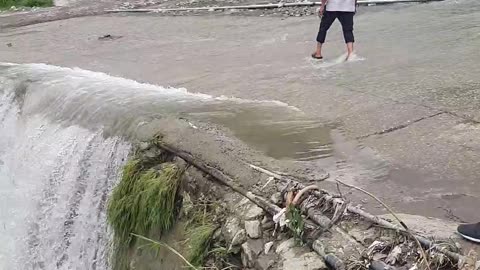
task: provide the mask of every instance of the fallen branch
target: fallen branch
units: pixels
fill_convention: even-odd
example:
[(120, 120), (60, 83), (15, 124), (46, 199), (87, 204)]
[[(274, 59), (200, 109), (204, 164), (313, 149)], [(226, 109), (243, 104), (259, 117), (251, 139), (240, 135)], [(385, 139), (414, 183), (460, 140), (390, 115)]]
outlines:
[(319, 188), (315, 185), (310, 185), (300, 190), (295, 196), (292, 202), (292, 203), (295, 207), (299, 202), (302, 196), (307, 192), (311, 190), (318, 190)]
[(397, 219), (397, 220), (403, 227), (409, 236), (415, 241), (419, 248), (424, 262), (427, 269), (430, 270), (430, 263), (428, 259), (427, 255), (420, 242), (416, 237), (409, 229), (405, 223), (399, 218), (391, 208), (377, 197), (371, 193), (361, 188), (343, 182), (339, 180), (337, 180), (337, 182), (343, 185), (357, 190), (369, 196), (378, 202), (393, 216)]
[[(399, 226), (379, 217), (369, 213), (357, 207), (347, 204), (347, 211), (358, 215), (375, 224), (377, 224), (385, 228), (401, 232), (406, 233), (406, 231), (403, 226)], [(415, 234), (415, 237), (425, 248), (430, 249), (430, 248), (447, 256), (460, 267), (464, 264), (466, 260), (465, 256), (449, 250), (447, 248), (436, 245), (431, 241), (419, 235)], [(306, 186), (293, 179), (282, 176), (260, 167), (250, 164), (250, 167), (258, 171), (266, 174), (272, 176), (288, 185), (291, 183), (299, 188), (303, 188)], [(319, 199), (324, 200), (331, 203), (345, 203), (343, 200), (332, 195), (326, 190), (321, 189), (318, 191), (314, 191), (311, 193)]]
[[(171, 12), (194, 11), (207, 11), (241, 9), (267, 9), (287, 7), (321, 6), (321, 2), (296, 2), (294, 3), (287, 3), (265, 4), (244, 5), (232, 6), (203, 7), (179, 8), (152, 9), (120, 9), (106, 10), (107, 13), (118, 13), (122, 12), (135, 13), (152, 13)], [(363, 5), (389, 4), (400, 3), (428, 2), (437, 1), (443, 1), (441, 0), (358, 0), (356, 4)]]
[(167, 244), (162, 242), (156, 241), (149, 238), (145, 237), (144, 236), (132, 233), (132, 235), (138, 238), (151, 243), (153, 245), (159, 246), (163, 246), (183, 260), (188, 266), (194, 270), (199, 270), (198, 268), (193, 265), (181, 254), (178, 251)]
[(236, 184), (234, 180), (219, 170), (204, 163), (194, 158), (191, 154), (164, 143), (158, 142), (156, 145), (160, 148), (177, 156), (181, 158), (201, 171), (211, 176), (214, 180), (220, 184), (228, 187), (247, 198), (254, 203), (258, 205), (270, 214), (274, 215), (279, 212), (281, 208), (275, 205), (270, 203), (264, 199), (244, 189), (237, 184)]
[(407, 226), (395, 213), (391, 208), (373, 194), (361, 188), (345, 183), (339, 180), (335, 180), (339, 183), (345, 186), (358, 190), (372, 198), (382, 205), (402, 226), (405, 230), (409, 230)]
[[(164, 143), (158, 142), (157, 146), (162, 149), (179, 157), (203, 172), (209, 175), (217, 182), (234, 190), (262, 208), (268, 213), (273, 216), (274, 216), (283, 210), (281, 208), (254, 194), (245, 190), (236, 184), (235, 184), (233, 179), (223, 173), (219, 170), (208, 165), (194, 158), (191, 154)], [(333, 266), (338, 265), (340, 268), (333, 268), (337, 270), (342, 270), (346, 268), (340, 266), (344, 265), (340, 259), (333, 254), (329, 253), (323, 258), (327, 262), (336, 262)], [(315, 222), (320, 226), (324, 226), (325, 224), (330, 224), (329, 219), (323, 223), (320, 220), (318, 215), (316, 216), (311, 212)]]

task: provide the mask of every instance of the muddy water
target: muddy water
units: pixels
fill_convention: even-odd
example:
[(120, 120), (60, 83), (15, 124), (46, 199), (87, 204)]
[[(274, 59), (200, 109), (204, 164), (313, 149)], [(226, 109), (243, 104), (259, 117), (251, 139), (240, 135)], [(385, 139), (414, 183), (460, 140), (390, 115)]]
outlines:
[(227, 110), (218, 110), (202, 112), (196, 112), (189, 114), (196, 118), (226, 127), (233, 132), (235, 136), (266, 155), (278, 159), (292, 159), (302, 161), (314, 160), (331, 156), (332, 152), (332, 139), (330, 134), (332, 126), (322, 123), (317, 120), (310, 119), (298, 112), (287, 110), (281, 106), (271, 106), (267, 108), (262, 106), (245, 104), (241, 108), (237, 108), (234, 112)]
[(11, 91), (10, 95), (15, 95), (16, 101), (28, 105), (24, 110), (29, 114), (42, 113), (66, 124), (78, 123), (88, 127), (102, 127), (114, 134), (133, 136), (137, 127), (157, 118), (167, 117), (177, 117), (217, 124), (227, 128), (247, 144), (273, 158), (284, 159), (306, 160), (327, 157), (332, 153), (329, 126), (308, 118), (297, 109), (276, 101), (257, 101), (190, 93), (183, 89), (167, 88), (137, 83), (133, 81), (82, 70), (74, 70), (45, 65), (2, 65), (2, 76), (6, 90)]

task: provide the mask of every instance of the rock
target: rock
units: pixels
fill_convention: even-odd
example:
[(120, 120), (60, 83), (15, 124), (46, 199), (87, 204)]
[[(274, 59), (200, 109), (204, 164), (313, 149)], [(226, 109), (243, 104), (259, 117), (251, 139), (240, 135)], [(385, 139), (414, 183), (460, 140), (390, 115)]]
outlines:
[(264, 216), (261, 223), (262, 225), (267, 223), (269, 220), (270, 219), (266, 216)]
[(314, 252), (310, 252), (297, 257), (288, 259), (283, 262), (283, 269), (286, 270), (319, 270), (328, 269), (325, 263), (321, 257)]
[(256, 259), (256, 255), (248, 242), (246, 242), (241, 245), (242, 254), (241, 252), (241, 257), (243, 266), (248, 267), (253, 267), (254, 261)]
[(251, 249), (253, 250), (254, 254), (258, 256), (259, 255), (263, 252), (264, 248), (264, 240), (262, 239), (248, 239), (247, 241)]
[(263, 231), (269, 230), (274, 228), (275, 227), (275, 223), (273, 221), (269, 221), (261, 225)]
[(376, 238), (376, 232), (375, 228), (371, 228), (366, 230), (362, 228), (361, 228), (356, 227), (349, 231), (349, 234), (353, 236), (356, 240), (367, 246), (371, 245)]
[(274, 255), (272, 254), (268, 255), (262, 255), (255, 261), (254, 268), (256, 269), (263, 270), (274, 269), (278, 269), (275, 267), (276, 268), (272, 267), (275, 265), (276, 259)]
[(6, 43), (7, 47), (12, 47), (13, 46), (12, 43), (7, 43), (7, 45)]
[(257, 239), (257, 238), (261, 237), (261, 226), (260, 221), (256, 220), (251, 220), (253, 221), (245, 221), (245, 229), (248, 236), (253, 239)]
[(222, 233), (227, 243), (228, 246), (229, 244), (229, 249), (234, 246), (242, 244), (246, 239), (246, 234), (245, 230), (241, 228), (240, 224), (240, 220), (236, 217), (231, 217), (227, 219), (222, 229)]
[(220, 241), (222, 234), (221, 229), (217, 229), (214, 233), (212, 237), (212, 239), (216, 241)]
[(277, 246), (276, 251), (277, 254), (281, 254), (286, 252), (290, 249), (294, 247), (295, 247), (295, 240), (292, 238), (289, 239), (284, 241)]
[(282, 201), (282, 196), (280, 192), (279, 192), (272, 194), (270, 198), (271, 202), (279, 206), (281, 205), (283, 200)]
[(388, 265), (381, 261), (373, 261), (370, 266), (369, 269), (382, 269), (387, 270), (396, 269), (393, 267)]
[(102, 41), (113, 40), (119, 39), (123, 37), (124, 36), (118, 36), (109, 34), (105, 34), (107, 35), (104, 35), (98, 38), (98, 40)]
[(290, 238), (290, 239), (284, 241), (280, 244), (278, 245), (276, 249), (276, 253), (282, 258), (285, 260), (299, 257), (299, 254), (303, 254), (311, 251), (309, 249), (305, 247), (297, 247), (294, 238)]
[(241, 256), (242, 260), (242, 264), (247, 267), (254, 267), (257, 262), (257, 259), (262, 252), (263, 250), (263, 240), (259, 239), (260, 240), (251, 240), (251, 239), (242, 244), (241, 248), (242, 252)]
[(245, 220), (250, 220), (257, 219), (262, 216), (264, 215), (264, 210), (256, 205), (254, 204), (252, 204), (247, 210), (245, 213)]
[(241, 229), (234, 237), (231, 242), (230, 244), (230, 248), (239, 245), (243, 243), (247, 240), (247, 235), (245, 230)]
[(141, 142), (138, 147), (140, 149), (138, 150), (144, 151), (148, 149), (149, 147), (150, 149), (151, 144), (147, 142)]
[(274, 243), (273, 241), (266, 243), (264, 247), (264, 253), (267, 254), (268, 254), (270, 250)]

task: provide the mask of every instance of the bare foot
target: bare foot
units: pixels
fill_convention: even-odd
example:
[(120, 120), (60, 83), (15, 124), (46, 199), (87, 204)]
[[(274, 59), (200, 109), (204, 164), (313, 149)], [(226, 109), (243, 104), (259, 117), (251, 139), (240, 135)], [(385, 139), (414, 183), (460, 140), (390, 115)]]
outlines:
[(314, 52), (311, 56), (313, 57), (311, 58), (318, 59), (323, 59), (323, 56), (322, 55), (317, 53), (318, 52)]

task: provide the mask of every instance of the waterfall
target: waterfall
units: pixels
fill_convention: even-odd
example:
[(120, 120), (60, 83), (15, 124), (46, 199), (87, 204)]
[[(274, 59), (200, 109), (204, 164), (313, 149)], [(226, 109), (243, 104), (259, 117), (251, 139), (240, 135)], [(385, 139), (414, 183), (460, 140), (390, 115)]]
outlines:
[(55, 123), (42, 114), (26, 114), (28, 99), (24, 82), (3, 76), (0, 80), (1, 84), (0, 97), (0, 259), (0, 269), (108, 269), (108, 240), (109, 236), (105, 213), (108, 195), (119, 177), (120, 168), (125, 161), (131, 145), (119, 136), (104, 137), (102, 129), (90, 130), (74, 124), (68, 125)]

